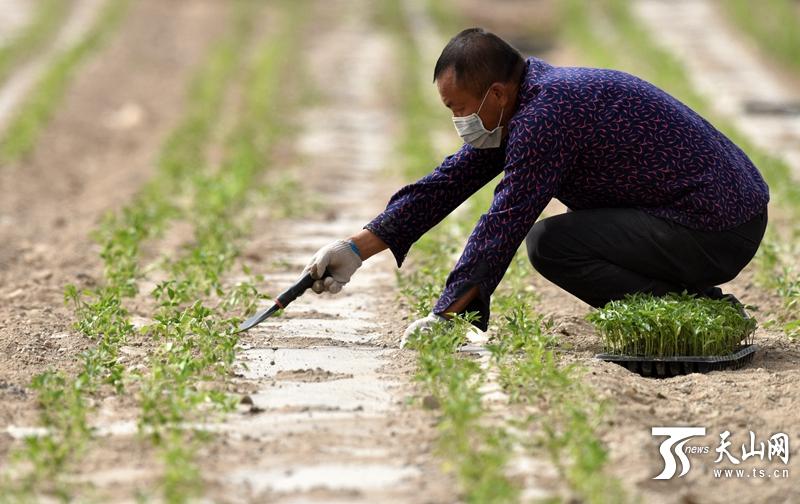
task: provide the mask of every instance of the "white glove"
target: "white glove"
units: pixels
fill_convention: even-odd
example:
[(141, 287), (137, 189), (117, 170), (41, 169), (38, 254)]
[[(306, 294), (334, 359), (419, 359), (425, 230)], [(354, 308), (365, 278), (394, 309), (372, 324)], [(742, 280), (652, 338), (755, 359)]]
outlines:
[(425, 317), (417, 320), (410, 324), (405, 331), (401, 339), (400, 348), (405, 348), (409, 338), (415, 331), (419, 330), (421, 333), (430, 332), (432, 328), (436, 323), (443, 322), (450, 322), (450, 320), (440, 315), (431, 312)]
[[(362, 259), (353, 249), (348, 241), (342, 240), (337, 240), (318, 250), (303, 271), (304, 275), (309, 272), (316, 280), (311, 287), (314, 292), (319, 294), (325, 291), (332, 293), (338, 293), (346, 283), (350, 281), (351, 276), (362, 264)], [(323, 280), (321, 278), (327, 268), (331, 275)]]

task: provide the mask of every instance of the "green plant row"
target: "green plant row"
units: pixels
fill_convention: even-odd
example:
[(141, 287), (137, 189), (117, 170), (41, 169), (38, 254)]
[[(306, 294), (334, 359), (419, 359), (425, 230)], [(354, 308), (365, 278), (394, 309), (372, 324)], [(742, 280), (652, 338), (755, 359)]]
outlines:
[(782, 239), (768, 229), (767, 236), (764, 240), (755, 259), (758, 264), (757, 280), (760, 284), (777, 292), (783, 301), (783, 305), (777, 314), (776, 318), (765, 322), (764, 327), (780, 326), (786, 335), (792, 338), (800, 338), (800, 268), (796, 262), (790, 259), (800, 256), (800, 233), (796, 229), (790, 239)]
[(607, 469), (608, 452), (597, 434), (597, 430), (611, 404), (608, 400), (599, 400), (584, 380), (585, 371), (578, 363), (564, 364), (557, 348), (560, 343), (553, 331), (553, 321), (532, 313), (529, 302), (522, 297), (508, 293), (499, 303), (510, 305), (502, 313), (500, 326), (488, 347), (491, 352), (493, 365), (497, 370), (500, 382), (509, 397), (509, 403), (524, 408), (518, 416), (507, 422), (515, 428), (517, 442), (535, 457), (545, 451), (570, 491), (563, 499), (600, 504), (629, 502), (629, 498), (618, 479), (610, 476)]
[(153, 321), (145, 331), (159, 343), (158, 349), (147, 359), (146, 372), (135, 375), (134, 379), (138, 382), (141, 411), (139, 421), (140, 431), (160, 449), (165, 466), (163, 486), (165, 500), (179, 503), (200, 490), (199, 470), (192, 462), (196, 442), (208, 436), (186, 427), (189, 422), (204, 421), (209, 413), (230, 411), (236, 404), (235, 398), (221, 390), (216, 382), (223, 381), (234, 361), (238, 338), (235, 332), (240, 318), (227, 315), (233, 310), (237, 314), (252, 312), (261, 297), (252, 282), (241, 282), (229, 288), (222, 280), (240, 253), (241, 241), (250, 227), (242, 214), (261, 173), (269, 165), (268, 159), (277, 138), (282, 134), (280, 117), (289, 112), (282, 96), (287, 90), (286, 75), (293, 75), (289, 68), (301, 19), (300, 8), (285, 1), (285, 15), (277, 19), (278, 31), (265, 39), (245, 77), (244, 96), (239, 119), (227, 142), (225, 159), (220, 169), (194, 177), (195, 194), (191, 212), (195, 235), (194, 244), (174, 260), (167, 261), (164, 266), (169, 278), (159, 284), (153, 292), (158, 308)]
[(129, 204), (119, 212), (107, 214), (99, 227), (93, 233), (93, 238), (101, 247), (100, 255), (104, 265), (104, 284), (93, 290), (79, 290), (72, 285), (66, 288), (66, 299), (74, 305), (78, 321), (77, 328), (84, 335), (99, 342), (91, 351), (101, 353), (98, 357), (91, 356), (91, 360), (100, 365), (99, 371), (106, 374), (103, 379), (118, 388), (122, 386), (117, 359), (117, 351), (131, 330), (129, 315), (121, 301), (138, 293), (138, 282), (143, 274), (140, 255), (142, 245), (145, 241), (160, 236), (170, 222), (182, 217), (187, 218), (192, 214), (181, 207), (181, 201), (191, 197), (195, 174), (204, 171), (206, 145), (211, 139), (226, 91), (236, 75), (250, 31), (253, 12), (252, 1), (237, 0), (228, 33), (212, 48), (207, 60), (192, 81), (185, 116), (168, 137), (160, 154), (155, 174)]
[(723, 11), (737, 24), (740, 29), (751, 36), (761, 47), (765, 55), (776, 57), (795, 71), (800, 71), (800, 10), (794, 0), (761, 0), (757, 6), (752, 2), (745, 0), (725, 0), (720, 3)]
[(464, 502), (481, 503), (517, 502), (520, 494), (520, 488), (505, 475), (506, 468), (512, 453), (512, 438), (505, 428), (485, 425), (486, 407), (483, 403), (480, 389), (486, 382), (487, 374), (477, 361), (459, 356), (457, 350), (465, 341), (465, 334), (475, 313), (468, 313), (463, 317), (457, 317), (452, 327), (439, 323), (428, 333), (412, 335), (407, 344), (419, 352), (416, 378), (425, 388), (426, 392), (441, 413), (438, 425), (437, 453), (451, 464), (461, 484)]
[[(518, 495), (518, 490), (503, 473), (511, 451), (507, 436), (502, 430), (482, 426), (481, 420), (485, 413), (481, 400), (480, 385), (485, 382), (485, 372), (477, 363), (453, 353), (464, 336), (440, 326), (429, 338), (411, 339), (408, 344), (419, 350), (417, 380), (424, 384), (427, 392), (439, 406), (443, 413), (438, 424), (437, 452), (457, 474), (466, 502), (512, 502)], [(421, 58), (407, 23), (401, 0), (381, 3), (377, 21), (395, 36), (402, 80), (397, 108), (403, 111), (403, 133), (396, 150), (402, 160), (399, 164), (408, 178), (418, 178), (436, 156), (428, 130), (432, 123), (430, 106), (422, 89)], [(402, 296), (413, 306), (413, 316), (424, 316), (431, 310), (434, 297), (446, 278), (448, 261), (457, 251), (453, 244), (459, 242), (447, 234), (460, 231), (452, 226), (453, 220), (447, 219), (415, 243), (413, 270), (407, 273), (396, 272)], [(462, 320), (459, 325), (463, 328), (470, 323)]]
[(5, 45), (0, 48), (0, 83), (6, 81), (9, 75), (16, 65), (21, 63), (34, 54), (53, 38), (58, 30), (60, 22), (65, 16), (69, 4), (61, 0), (40, 0), (33, 10), (30, 21), (24, 28)]
[(701, 298), (685, 292), (679, 295), (675, 293), (660, 297), (656, 297), (639, 293), (626, 295), (624, 299), (612, 301), (602, 308), (589, 313), (586, 318), (595, 325), (603, 340), (607, 352), (616, 354), (663, 357), (674, 356), (697, 356), (726, 355), (735, 352), (743, 342), (748, 342), (756, 328), (756, 321), (751, 318), (744, 318), (736, 308), (727, 301)]
[[(556, 347), (559, 343), (553, 331), (553, 321), (532, 313), (533, 294), (522, 292), (519, 284), (524, 282), (520, 260), (515, 260), (510, 285), (494, 296), (493, 310), (499, 321), (487, 346), (492, 356), (489, 367), (483, 370), (477, 362), (456, 353), (475, 314), (457, 317), (452, 328), (440, 323), (429, 333), (417, 335), (409, 339), (409, 347), (419, 351), (417, 379), (441, 410), (439, 426), (438, 453), (455, 467), (467, 502), (518, 502), (521, 488), (505, 474), (514, 445), (521, 446), (535, 458), (544, 454), (550, 458), (574, 497), (591, 503), (624, 502), (628, 499), (619, 481), (609, 475), (606, 466), (608, 454), (596, 431), (609, 406), (607, 401), (599, 401), (582, 381), (584, 371), (575, 364), (564, 365)], [(415, 316), (423, 316), (430, 308), (419, 301), (418, 295), (426, 295), (433, 286), (424, 280), (447, 272), (444, 263), (432, 270), (435, 253), (426, 253), (420, 260), (422, 267), (401, 278), (401, 291), (407, 302), (416, 306)], [(492, 427), (484, 426), (486, 413), (480, 389), (491, 371), (496, 371), (501, 385), (509, 398), (508, 405), (534, 408), (519, 414), (510, 409), (511, 417)], [(437, 262), (446, 262), (449, 255), (441, 253)]]
[[(24, 496), (35, 490), (64, 495), (67, 487), (58, 477), (68, 469), (68, 463), (79, 459), (90, 433), (86, 420), (93, 398), (104, 383), (110, 384), (118, 393), (122, 392), (124, 368), (119, 362), (119, 348), (134, 329), (122, 300), (138, 293), (137, 282), (140, 276), (139, 251), (142, 242), (157, 235), (168, 220), (179, 216), (178, 207), (169, 199), (182, 195), (188, 177), (203, 160), (202, 152), (210, 134), (228, 82), (238, 64), (247, 37), (243, 27), (247, 27), (252, 14), (251, 2), (240, 1), (226, 36), (212, 50), (207, 61), (193, 81), (186, 116), (166, 142), (159, 160), (157, 173), (134, 200), (118, 214), (109, 214), (93, 236), (101, 246), (101, 257), (104, 263), (105, 282), (95, 289), (81, 290), (71, 285), (65, 289), (65, 299), (75, 307), (76, 329), (96, 343), (81, 355), (82, 366), (76, 377), (70, 378), (60, 371), (48, 371), (34, 379), (32, 386), (37, 392), (41, 410), (41, 423), (49, 432), (44, 436), (27, 438), (24, 448), (13, 456), (31, 469), (19, 485), (6, 485), (17, 489)], [(13, 493), (9, 491), (4, 494), (8, 499)]]
[[(487, 347), (492, 354), (491, 367), (498, 374), (500, 384), (508, 395), (510, 407), (522, 407), (524, 412), (507, 420), (507, 431), (515, 432), (514, 441), (534, 457), (540, 457), (544, 451), (554, 465), (569, 491), (558, 500), (577, 500), (590, 503), (622, 503), (631, 501), (618, 478), (611, 476), (607, 467), (608, 451), (598, 434), (598, 428), (613, 405), (610, 400), (597, 398), (592, 388), (585, 383), (585, 369), (577, 363), (566, 363), (564, 356), (570, 346), (557, 336), (554, 319), (535, 312), (539, 297), (531, 284), (532, 269), (525, 248), (520, 247), (492, 299), (492, 311), (498, 319)], [(465, 224), (473, 224), (489, 204), (493, 192), (480, 191), (473, 201)]]
[[(726, 119), (715, 116), (707, 103), (693, 88), (681, 63), (671, 54), (658, 45), (632, 14), (629, 0), (603, 0), (599, 2), (587, 2), (583, 0), (569, 0), (563, 3), (562, 22), (564, 35), (594, 66), (630, 69), (671, 93), (699, 113), (710, 119), (716, 127), (742, 148), (759, 168), (770, 187), (771, 201), (781, 206), (792, 222), (800, 218), (800, 186), (793, 181), (790, 167), (783, 161), (758, 148)], [(756, 256), (757, 263), (761, 269), (770, 268), (758, 276), (766, 288), (780, 286), (777, 290), (784, 300), (784, 311), (779, 317), (787, 334), (796, 336), (800, 323), (800, 273), (793, 267), (796, 250), (793, 246), (788, 252), (763, 259), (765, 247), (771, 247), (774, 252), (786, 248), (776, 243), (797, 237), (782, 237), (769, 226), (766, 236)], [(606, 20), (604, 33), (598, 33), (593, 22), (599, 16)]]
[[(98, 19), (78, 43), (57, 56), (55, 60), (32, 90), (22, 106), (9, 124), (4, 137), (0, 141), (0, 162), (9, 162), (17, 160), (33, 148), (39, 135), (59, 104), (72, 78), (84, 60), (104, 43), (124, 17), (131, 0), (109, 0), (99, 14)], [(55, 22), (49, 19), (48, 23)]]
[[(513, 448), (512, 439), (505, 427), (485, 425), (486, 409), (482, 401), (481, 386), (487, 381), (487, 369), (482, 368), (479, 363), (458, 354), (456, 350), (464, 341), (473, 313), (455, 319), (453, 328), (440, 323), (431, 333), (409, 338), (408, 347), (418, 350), (416, 380), (423, 385), (426, 395), (431, 396), (441, 411), (438, 427), (437, 453), (457, 475), (465, 502), (485, 503), (516, 502), (520, 494), (519, 488), (505, 473)], [(411, 308), (411, 317), (422, 317), (430, 312), (448, 273), (467, 221), (459, 221), (449, 218), (446, 224), (441, 224), (424, 235), (416, 244), (407, 271), (396, 273), (400, 294)]]

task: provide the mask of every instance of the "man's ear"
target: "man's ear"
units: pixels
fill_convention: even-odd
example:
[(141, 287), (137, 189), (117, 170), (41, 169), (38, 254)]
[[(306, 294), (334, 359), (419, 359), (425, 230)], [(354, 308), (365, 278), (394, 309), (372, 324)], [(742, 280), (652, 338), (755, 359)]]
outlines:
[(499, 82), (494, 82), (490, 87), (490, 94), (493, 94), (498, 101), (501, 107), (507, 107), (509, 100), (509, 90), (507, 85), (503, 83)]

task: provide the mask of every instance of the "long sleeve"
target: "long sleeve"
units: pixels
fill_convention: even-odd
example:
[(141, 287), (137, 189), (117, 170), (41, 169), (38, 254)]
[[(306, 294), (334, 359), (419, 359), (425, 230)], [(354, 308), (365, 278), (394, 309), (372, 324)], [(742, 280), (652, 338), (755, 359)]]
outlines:
[(476, 149), (465, 143), (456, 153), (446, 157), (440, 165), (429, 174), (414, 182), (403, 187), (391, 197), (385, 210), (364, 226), (384, 241), (390, 247), (399, 268), (412, 244), (431, 228), (449, 214), (470, 196), (500, 173), (503, 168), (503, 149)]
[(444, 291), (433, 309), (435, 313), (441, 314), (458, 298), (477, 283), (480, 294), (463, 311), (478, 311), (481, 317), (473, 323), (482, 330), (488, 329), (490, 297), (501, 280), (515, 253), (540, 214), (557, 191), (572, 161), (571, 156), (576, 149), (562, 127), (543, 113), (532, 111), (515, 119), (515, 124), (510, 128), (506, 153), (504, 176), (499, 183), (489, 210), (481, 216), (469, 238), (460, 258), (448, 277)]

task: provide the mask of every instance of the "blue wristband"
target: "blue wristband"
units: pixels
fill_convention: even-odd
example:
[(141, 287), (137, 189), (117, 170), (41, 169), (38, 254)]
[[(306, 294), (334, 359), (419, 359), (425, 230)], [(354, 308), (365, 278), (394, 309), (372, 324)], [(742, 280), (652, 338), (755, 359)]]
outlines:
[(358, 248), (352, 240), (348, 240), (348, 242), (350, 246), (353, 251), (359, 258), (360, 259), (362, 259), (362, 257)]

